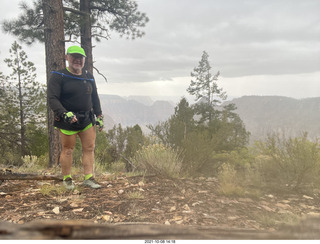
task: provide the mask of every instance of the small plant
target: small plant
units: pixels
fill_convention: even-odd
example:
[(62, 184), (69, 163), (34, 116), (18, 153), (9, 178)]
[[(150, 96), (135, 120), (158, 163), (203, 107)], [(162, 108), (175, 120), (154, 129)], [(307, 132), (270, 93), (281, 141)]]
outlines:
[(255, 213), (253, 216), (254, 219), (262, 226), (268, 228), (276, 228), (282, 225), (294, 225), (298, 224), (301, 219), (299, 216), (293, 213), (287, 212), (289, 213), (280, 213), (282, 214), (276, 213), (269, 212), (265, 213), (260, 213), (262, 214)]
[(128, 192), (127, 195), (128, 199), (144, 199), (144, 198), (143, 194), (139, 191), (131, 191), (133, 192)]
[(62, 185), (56, 186), (58, 185), (51, 185), (45, 184), (41, 187), (40, 192), (41, 194), (45, 196), (54, 196), (56, 197), (64, 194), (68, 192)]
[(30, 155), (25, 155), (27, 156), (22, 157), (23, 165), (24, 167), (29, 168), (33, 167), (37, 164), (38, 160), (38, 157), (33, 155), (29, 156)]
[(113, 173), (127, 172), (126, 171), (126, 167), (125, 163), (119, 160), (120, 161), (113, 162), (109, 167), (109, 171)]
[(237, 172), (234, 168), (234, 167), (228, 164), (223, 164), (222, 169), (219, 174), (218, 177), (220, 185), (219, 190), (220, 194), (227, 196), (242, 196), (246, 193), (245, 192), (244, 188), (241, 186), (240, 181), (238, 176), (237, 178)]
[(151, 174), (156, 174), (160, 176), (171, 178), (175, 178), (180, 175), (182, 163), (181, 154), (172, 148), (168, 146), (161, 144), (151, 144), (153, 145), (144, 146), (139, 150), (136, 153), (132, 160), (133, 163), (139, 172), (140, 171), (145, 172)]

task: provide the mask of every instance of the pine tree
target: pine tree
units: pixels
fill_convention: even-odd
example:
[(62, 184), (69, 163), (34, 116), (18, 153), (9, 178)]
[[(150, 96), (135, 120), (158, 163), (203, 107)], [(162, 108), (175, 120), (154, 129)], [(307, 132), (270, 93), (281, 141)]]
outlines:
[(214, 109), (215, 106), (219, 105), (222, 101), (226, 99), (226, 94), (221, 87), (220, 89), (216, 82), (220, 74), (219, 70), (214, 76), (211, 72), (211, 67), (209, 61), (209, 55), (204, 51), (202, 55), (201, 59), (197, 67), (196, 66), (191, 74), (192, 79), (190, 85), (187, 90), (191, 95), (195, 95), (198, 103), (196, 107), (197, 113), (201, 115), (200, 123), (208, 122), (212, 121), (216, 115), (218, 117), (219, 112)]
[[(55, 70), (59, 70), (65, 68), (65, 63), (64, 56), (65, 52), (64, 33), (63, 9), (62, 0), (42, 0), (43, 14), (44, 35), (46, 59), (46, 63), (47, 83), (51, 75), (51, 71)], [(55, 130), (53, 126), (54, 116), (53, 111), (47, 106), (48, 129), (49, 141), (49, 167), (51, 167), (58, 164), (61, 150), (60, 143), (59, 134), (58, 130)]]
[[(19, 151), (20, 149), (18, 142), (18, 139), (16, 131), (17, 126), (14, 122), (16, 119), (16, 111), (12, 108), (12, 104), (9, 102), (10, 94), (10, 90), (8, 86), (7, 77), (2, 73), (0, 73), (0, 85), (1, 83), (0, 92), (0, 152), (3, 159), (7, 158), (5, 155), (11, 150), (15, 151)], [(8, 160), (3, 160), (6, 161)]]
[(194, 117), (194, 110), (189, 104), (186, 98), (182, 98), (178, 104), (175, 108), (175, 112), (173, 116), (169, 119), (170, 129), (170, 133), (169, 137), (172, 144), (176, 146), (181, 146), (182, 140), (186, 140), (188, 133), (189, 133), (193, 130), (195, 126)]
[[(141, 30), (149, 20), (145, 13), (141, 13), (138, 9), (138, 5), (135, 1), (131, 0), (60, 0), (63, 2), (64, 16), (64, 28), (66, 40), (71, 41), (81, 41), (81, 46), (85, 49), (87, 56), (86, 69), (92, 72), (93, 68), (92, 45), (93, 40), (99, 41), (110, 38), (111, 32), (115, 32), (119, 33), (121, 37), (125, 37), (133, 39), (142, 37), (145, 33)], [(16, 36), (22, 41), (31, 44), (36, 40), (44, 43), (44, 17), (42, 0), (34, 1), (32, 8), (25, 3), (21, 3), (23, 12), (16, 20), (10, 21), (3, 22), (3, 29), (7, 32), (11, 33)], [(55, 4), (52, 4), (51, 8), (55, 8)], [(45, 2), (53, 2), (47, 0)]]
[(46, 118), (44, 111), (45, 106), (42, 105), (45, 104), (44, 88), (36, 80), (36, 69), (33, 63), (29, 61), (27, 56), (20, 45), (16, 42), (14, 42), (9, 51), (11, 57), (4, 60), (7, 65), (13, 72), (7, 77), (7, 90), (5, 95), (7, 107), (7, 122), (18, 135), (18, 139), (20, 146), (20, 153), (22, 157), (28, 154), (28, 140), (26, 134), (28, 124), (45, 124)]
[(195, 95), (198, 102), (201, 99), (203, 99), (205, 104), (206, 103), (214, 107), (222, 101), (218, 99), (226, 100), (226, 94), (221, 87), (220, 89), (216, 82), (220, 74), (219, 70), (214, 76), (211, 72), (211, 67), (209, 61), (209, 55), (204, 51), (198, 66), (194, 68), (194, 72), (191, 72), (191, 76), (193, 79), (190, 84), (189, 88), (187, 90), (191, 95)]

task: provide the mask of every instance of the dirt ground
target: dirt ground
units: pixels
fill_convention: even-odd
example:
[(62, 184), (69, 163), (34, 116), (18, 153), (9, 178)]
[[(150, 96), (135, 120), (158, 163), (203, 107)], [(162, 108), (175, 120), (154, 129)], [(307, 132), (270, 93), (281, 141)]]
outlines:
[(94, 223), (144, 222), (171, 225), (188, 225), (213, 226), (262, 230), (275, 230), (283, 224), (293, 224), (298, 223), (300, 219), (309, 216), (320, 216), (320, 196), (298, 194), (286, 195), (264, 194), (258, 197), (229, 197), (223, 196), (218, 193), (219, 182), (214, 178), (180, 179), (165, 179), (154, 176), (143, 176), (127, 177), (123, 175), (118, 176), (105, 174), (97, 177), (98, 181), (102, 184), (102, 188), (97, 190), (85, 188), (81, 184), (81, 177), (75, 178), (77, 188), (73, 192), (65, 191), (59, 181), (10, 180), (4, 181), (0, 186), (0, 219), (7, 222), (22, 224), (37, 220), (49, 219), (62, 220), (84, 220)]

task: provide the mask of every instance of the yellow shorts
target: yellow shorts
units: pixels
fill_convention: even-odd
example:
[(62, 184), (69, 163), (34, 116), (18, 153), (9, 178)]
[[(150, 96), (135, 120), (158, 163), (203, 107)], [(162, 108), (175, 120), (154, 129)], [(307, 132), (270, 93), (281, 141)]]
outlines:
[(70, 130), (60, 129), (61, 132), (66, 135), (72, 135), (76, 134), (80, 132), (83, 132), (87, 130), (93, 126), (93, 124), (91, 123), (83, 129), (78, 131), (74, 131)]

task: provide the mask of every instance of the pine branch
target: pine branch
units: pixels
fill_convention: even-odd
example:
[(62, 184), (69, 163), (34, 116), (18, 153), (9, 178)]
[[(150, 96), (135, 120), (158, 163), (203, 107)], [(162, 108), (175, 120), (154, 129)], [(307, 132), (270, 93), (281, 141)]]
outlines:
[(95, 67), (93, 67), (97, 72), (98, 74), (102, 76), (105, 80), (107, 82), (108, 82), (107, 78)]
[(67, 7), (63, 7), (63, 10), (66, 11), (71, 12), (78, 15), (83, 15), (84, 16), (89, 14), (72, 8)]

